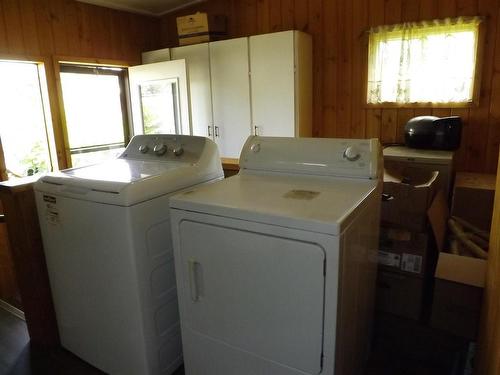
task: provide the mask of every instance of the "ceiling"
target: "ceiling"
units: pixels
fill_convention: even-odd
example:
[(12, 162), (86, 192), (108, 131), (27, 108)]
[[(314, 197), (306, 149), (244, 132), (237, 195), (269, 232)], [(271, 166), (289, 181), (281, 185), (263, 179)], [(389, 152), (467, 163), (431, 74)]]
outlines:
[(205, 0), (76, 0), (82, 2), (97, 5), (110, 8), (148, 15), (155, 16), (159, 16), (192, 4), (201, 2)]

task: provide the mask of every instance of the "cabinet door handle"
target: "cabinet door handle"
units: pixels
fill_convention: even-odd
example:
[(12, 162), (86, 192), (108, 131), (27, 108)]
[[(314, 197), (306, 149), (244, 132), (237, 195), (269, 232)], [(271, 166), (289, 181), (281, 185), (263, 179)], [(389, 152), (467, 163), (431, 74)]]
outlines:
[(257, 136), (258, 136), (258, 129), (259, 127), (258, 126), (254, 126), (254, 135)]
[(218, 137), (219, 137), (219, 127), (217, 126), (214, 127), (215, 131), (215, 136)]
[(207, 129), (208, 127), (208, 137), (211, 137), (212, 135), (212, 126), (208, 126)]
[(190, 290), (191, 298), (193, 302), (197, 302), (199, 299), (199, 293), (197, 281), (198, 268), (200, 267), (200, 263), (195, 260), (191, 258), (191, 259), (188, 260), (188, 266), (189, 278)]

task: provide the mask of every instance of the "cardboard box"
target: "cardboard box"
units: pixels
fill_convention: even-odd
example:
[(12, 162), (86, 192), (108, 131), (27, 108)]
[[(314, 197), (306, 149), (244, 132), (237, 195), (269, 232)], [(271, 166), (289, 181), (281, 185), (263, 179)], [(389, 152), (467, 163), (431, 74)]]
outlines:
[(379, 269), (376, 288), (376, 309), (380, 311), (416, 320), (420, 319), (424, 293), (425, 279), (417, 276), (407, 275), (397, 272), (387, 271)]
[(465, 220), (471, 224), (485, 231), (490, 231), (495, 191), (496, 176), (487, 174), (465, 173), (456, 173), (452, 202), (451, 214)]
[(487, 261), (480, 259), (445, 253), (440, 253), (435, 274), (436, 279), (435, 281), (434, 294), (431, 317), (431, 326), (440, 329), (447, 331), (457, 336), (464, 337), (468, 339), (475, 340), (478, 328), (482, 298), (482, 294), (485, 283), (485, 278)]
[(177, 17), (177, 28), (179, 39), (179, 45), (186, 45), (206, 42), (219, 39), (227, 33), (227, 26), (226, 17), (222, 15), (209, 15), (206, 13), (199, 12), (197, 13), (180, 17)]
[(426, 274), (428, 267), (428, 260), (432, 258), (432, 253), (435, 253), (435, 249), (428, 233), (413, 232), (403, 229), (391, 227), (381, 227), (380, 232), (379, 255), (379, 264), (382, 269), (391, 270), (395, 272), (407, 273), (422, 277)]
[(426, 171), (421, 169), (410, 167), (399, 170), (390, 170), (386, 169), (384, 175), (384, 185), (383, 189), (384, 197), (382, 204), (382, 209), (381, 218), (382, 222), (393, 225), (416, 232), (422, 232), (426, 230), (427, 226), (427, 210), (430, 206), (434, 196), (436, 186), (436, 182), (439, 174), (437, 171)]

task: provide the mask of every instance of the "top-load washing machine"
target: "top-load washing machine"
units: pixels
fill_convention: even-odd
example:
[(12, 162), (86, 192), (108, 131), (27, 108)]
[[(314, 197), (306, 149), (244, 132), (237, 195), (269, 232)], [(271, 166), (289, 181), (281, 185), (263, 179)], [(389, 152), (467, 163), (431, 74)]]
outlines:
[(223, 173), (216, 144), (207, 138), (176, 135), (140, 135), (133, 138), (121, 156), (114, 160), (91, 166), (66, 170), (44, 176), (35, 185), (36, 199), (49, 277), (61, 342), (64, 347), (106, 373), (124, 375), (171, 374), (182, 362), (182, 357), (177, 298), (168, 206), (170, 195), (183, 189), (223, 178)]
[(280, 375), (331, 374), (343, 375), (360, 374), (368, 354), (374, 297), (381, 194), (382, 156), (378, 140), (249, 137), (242, 151), (239, 174), (228, 179), (178, 194), (170, 200), (172, 230), (186, 375)]

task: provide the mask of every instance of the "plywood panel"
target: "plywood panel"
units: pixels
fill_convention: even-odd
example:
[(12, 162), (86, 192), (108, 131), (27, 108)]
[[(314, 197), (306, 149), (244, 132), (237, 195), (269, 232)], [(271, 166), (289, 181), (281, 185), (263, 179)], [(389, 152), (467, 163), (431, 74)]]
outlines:
[(496, 191), (492, 224), (492, 229), (490, 241), (487, 273), (483, 307), (481, 325), (479, 340), (478, 357), (476, 372), (477, 375), (496, 375), (500, 373), (500, 167), (497, 173)]
[[(497, 46), (500, 41), (497, 24), (500, 3), (496, 0), (255, 0), (210, 0), (206, 3), (196, 5), (162, 18), (162, 30), (171, 29), (177, 15), (193, 13), (198, 10), (211, 12), (225, 9), (231, 26), (228, 37), (242, 36), (278, 29), (278, 13), (281, 13), (281, 25), (283, 29), (295, 28), (311, 33), (314, 41), (314, 135), (328, 137), (368, 137), (381, 135), (384, 142), (402, 141), (402, 125), (412, 114), (411, 110), (401, 109), (377, 109), (365, 108), (366, 93), (362, 85), (366, 78), (366, 38), (360, 37), (369, 26), (468, 15), (486, 16), (487, 29), (485, 55), (483, 61), (482, 89), (479, 106), (471, 109), (441, 109), (415, 108), (413, 115), (448, 115), (452, 113), (460, 114), (464, 120), (464, 135), (461, 149), (457, 153), (457, 169), (495, 173), (497, 161), (496, 155), (500, 134), (497, 112), (500, 107), (499, 78), (494, 78), (494, 72), (500, 72), (500, 66), (493, 68), (494, 62), (500, 62), (500, 50)], [(165, 47), (176, 45), (175, 35), (162, 35), (161, 45)], [(318, 9), (322, 10), (321, 15), (315, 16)], [(236, 11), (230, 12), (232, 6)]]

